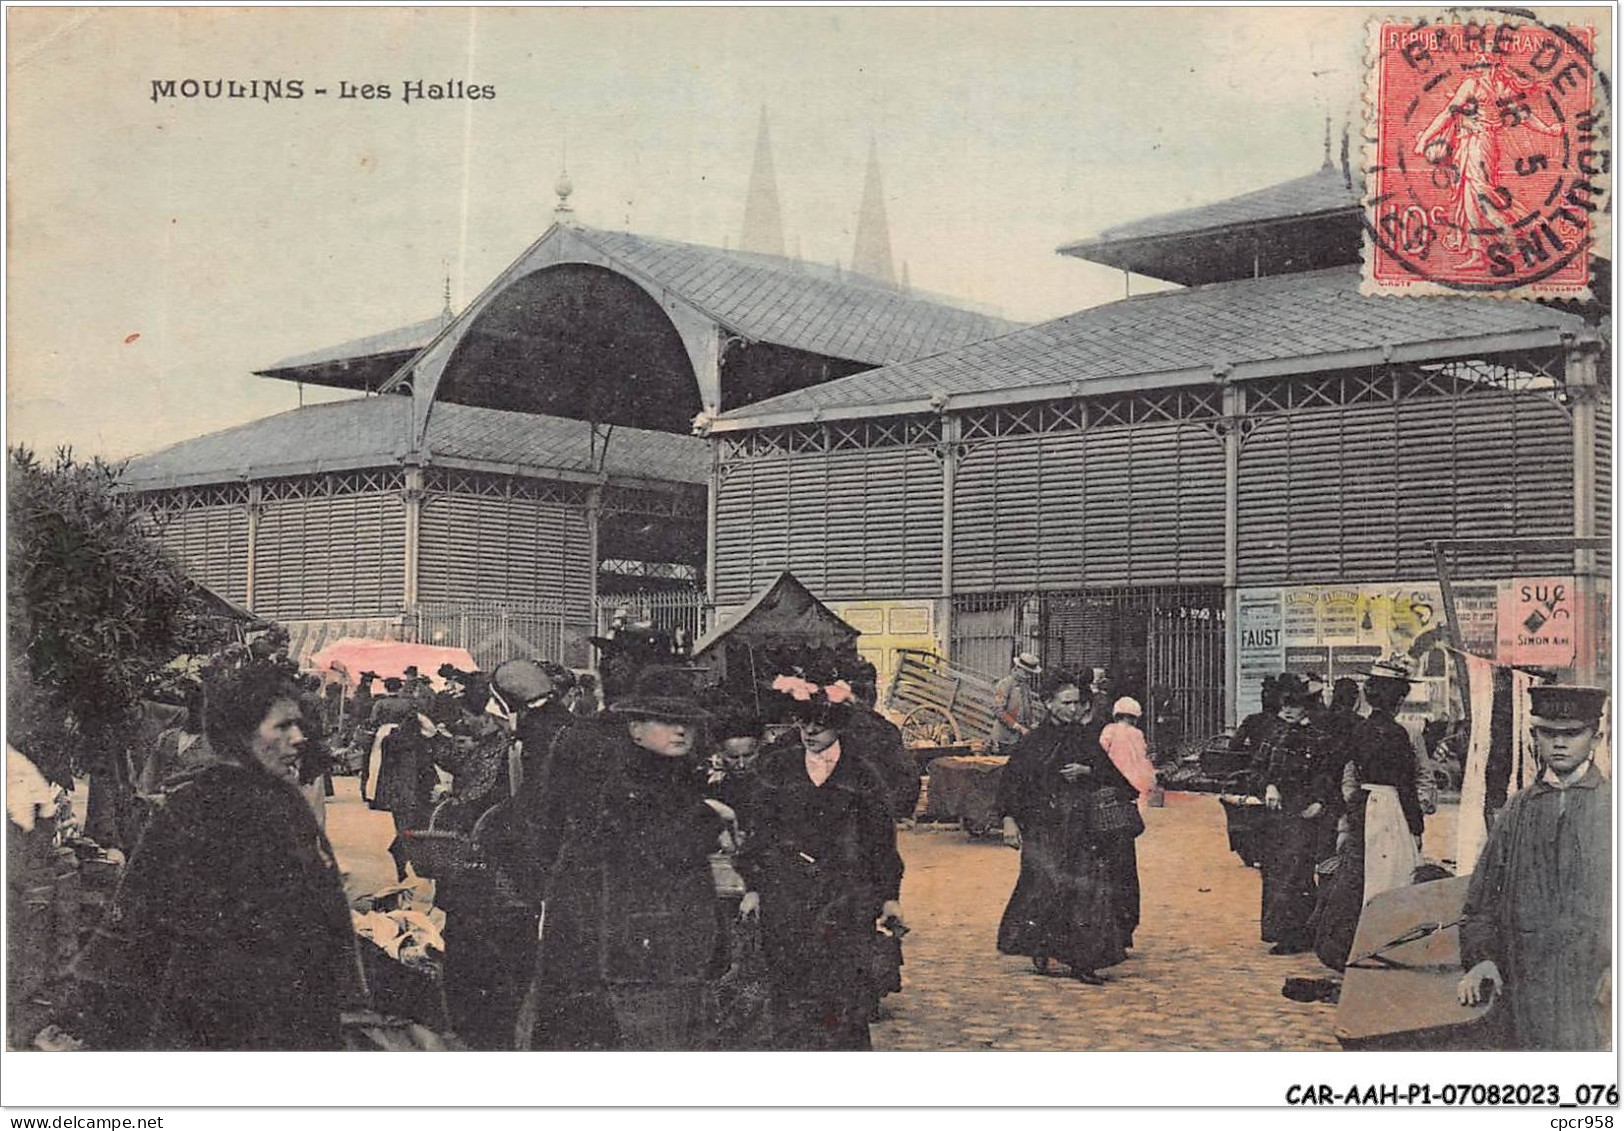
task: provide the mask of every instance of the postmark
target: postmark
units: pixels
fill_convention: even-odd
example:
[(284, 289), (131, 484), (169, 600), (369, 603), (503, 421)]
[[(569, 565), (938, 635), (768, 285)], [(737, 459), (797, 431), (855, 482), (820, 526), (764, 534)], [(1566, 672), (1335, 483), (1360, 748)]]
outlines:
[(1608, 78), (1595, 66), (1593, 26), (1546, 24), (1497, 10), (1431, 21), (1383, 19), (1370, 24), (1367, 59), (1363, 293), (1371, 294), (1466, 294), (1483, 296), (1588, 298), (1595, 219), (1606, 210), (1611, 180)]

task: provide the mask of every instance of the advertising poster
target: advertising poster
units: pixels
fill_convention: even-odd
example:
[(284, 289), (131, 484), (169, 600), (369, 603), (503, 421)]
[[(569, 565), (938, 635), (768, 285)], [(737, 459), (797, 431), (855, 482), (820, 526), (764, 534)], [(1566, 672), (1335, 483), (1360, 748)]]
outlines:
[(1575, 620), (1574, 584), (1571, 578), (1562, 577), (1519, 578), (1500, 594), (1498, 624), (1498, 661), (1503, 664), (1561, 668), (1571, 666), (1574, 660)]
[(1499, 598), (1502, 585), (1497, 583), (1471, 583), (1454, 586), (1454, 606), (1463, 648), (1469, 654), (1491, 658), (1496, 655), (1498, 640), (1498, 618)]
[(1239, 652), (1238, 663), (1237, 716), (1242, 718), (1260, 709), (1260, 683), (1263, 678), (1279, 674), (1283, 665), (1283, 638), (1280, 596), (1277, 590), (1261, 590), (1239, 594), (1238, 623)]

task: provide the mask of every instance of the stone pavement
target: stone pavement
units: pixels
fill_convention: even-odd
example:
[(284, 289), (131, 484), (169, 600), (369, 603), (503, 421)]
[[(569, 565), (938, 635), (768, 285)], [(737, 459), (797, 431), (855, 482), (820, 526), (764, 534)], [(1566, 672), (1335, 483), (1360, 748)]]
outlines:
[[(1166, 807), (1147, 811), (1147, 831), (1139, 840), (1143, 919), (1129, 960), (1102, 972), (1109, 984), (1099, 987), (1033, 974), (1028, 959), (996, 954), (996, 927), (1018, 873), (1018, 853), (992, 840), (973, 840), (947, 827), (920, 826), (899, 836), (906, 867), (902, 904), (911, 929), (905, 943), (904, 992), (885, 999), (890, 1016), (872, 1028), (876, 1048), (902, 1050), (987, 1049), (1059, 1050), (1335, 1050), (1333, 1005), (1292, 1003), (1279, 992), (1286, 976), (1329, 974), (1312, 955), (1272, 957), (1257, 936), (1261, 878), (1228, 849), (1223, 811), (1215, 796), (1168, 794)], [(1425, 845), (1437, 858), (1453, 825), (1453, 812), (1445, 809)]]

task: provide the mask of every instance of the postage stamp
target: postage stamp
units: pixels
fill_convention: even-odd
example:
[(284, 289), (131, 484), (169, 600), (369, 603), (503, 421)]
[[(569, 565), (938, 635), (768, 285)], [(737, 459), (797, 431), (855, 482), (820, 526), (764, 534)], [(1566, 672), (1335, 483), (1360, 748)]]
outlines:
[(1610, 183), (1610, 126), (1604, 120), (1609, 102), (1608, 78), (1594, 65), (1594, 27), (1548, 25), (1487, 12), (1480, 21), (1376, 20), (1370, 25), (1367, 49), (1364, 292), (1371, 295), (1461, 293), (1498, 296), (1587, 298), (1594, 219), (1605, 209)]

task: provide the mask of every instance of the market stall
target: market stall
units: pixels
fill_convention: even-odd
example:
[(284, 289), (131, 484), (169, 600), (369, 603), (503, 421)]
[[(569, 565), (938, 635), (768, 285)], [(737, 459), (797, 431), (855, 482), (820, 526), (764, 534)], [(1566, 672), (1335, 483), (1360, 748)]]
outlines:
[(779, 653), (803, 654), (820, 649), (836, 652), (853, 652), (859, 631), (831, 611), (787, 570), (695, 643), (691, 662), (707, 671), (709, 682), (737, 696), (754, 699), (763, 685), (780, 673)]

